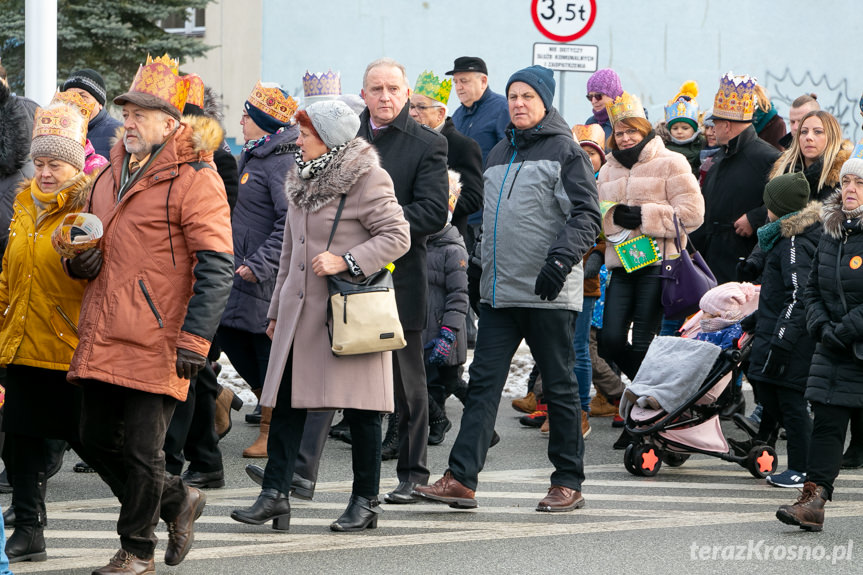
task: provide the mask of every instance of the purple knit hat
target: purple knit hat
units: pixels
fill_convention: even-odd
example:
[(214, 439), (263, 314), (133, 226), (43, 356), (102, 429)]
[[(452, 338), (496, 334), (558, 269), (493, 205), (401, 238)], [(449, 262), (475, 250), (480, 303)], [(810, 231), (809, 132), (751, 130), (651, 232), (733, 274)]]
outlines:
[(597, 70), (587, 81), (587, 92), (597, 92), (608, 96), (614, 99), (622, 95), (623, 91), (622, 85), (619, 77), (615, 71), (609, 68)]

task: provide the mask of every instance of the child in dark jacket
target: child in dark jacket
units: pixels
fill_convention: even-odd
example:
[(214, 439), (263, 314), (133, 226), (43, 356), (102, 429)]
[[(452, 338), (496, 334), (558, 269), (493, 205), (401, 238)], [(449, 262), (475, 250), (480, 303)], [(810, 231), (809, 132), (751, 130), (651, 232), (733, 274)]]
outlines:
[(705, 144), (705, 138), (698, 126), (699, 108), (695, 99), (698, 93), (698, 86), (693, 80), (684, 83), (679, 92), (669, 103), (665, 108), (665, 130), (656, 131), (662, 136), (667, 149), (683, 154), (692, 168), (693, 174), (698, 178), (701, 164), (700, 154)]

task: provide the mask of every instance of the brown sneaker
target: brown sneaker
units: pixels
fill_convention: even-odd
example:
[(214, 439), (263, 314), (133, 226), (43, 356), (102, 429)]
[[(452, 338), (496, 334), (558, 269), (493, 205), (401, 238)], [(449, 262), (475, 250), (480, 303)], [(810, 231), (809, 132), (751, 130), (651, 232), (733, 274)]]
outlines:
[(194, 538), (194, 522), (200, 517), (206, 504), (206, 496), (199, 490), (193, 487), (187, 487), (188, 493), (182, 509), (176, 518), (172, 521), (167, 523), (168, 531), (168, 542), (164, 559), (166, 564), (170, 566), (178, 565), (186, 556), (191, 548)]
[(581, 412), (582, 418), (581, 425), (583, 438), (587, 438), (591, 431), (591, 427), (589, 421), (589, 416), (587, 412), (583, 411)]
[(532, 391), (527, 393), (525, 397), (513, 399), (511, 403), (513, 408), (518, 411), (530, 414), (536, 410), (537, 402), (535, 394)]
[(810, 481), (806, 481), (797, 501), (793, 504), (780, 506), (776, 513), (777, 519), (786, 524), (797, 526), (808, 531), (822, 531), (824, 519), (824, 507), (827, 495), (824, 488)]
[(549, 489), (546, 497), (538, 503), (536, 510), (542, 512), (564, 512), (582, 508), (585, 502), (580, 491), (576, 491), (567, 487), (552, 485)]
[(156, 574), (154, 558), (144, 559), (140, 558), (122, 549), (120, 549), (109, 562), (106, 566), (93, 571), (91, 575), (152, 575)]
[(613, 403), (608, 401), (605, 396), (600, 393), (597, 393), (590, 403), (590, 417), (612, 417), (618, 413), (619, 409)]
[(542, 434), (547, 436), (549, 434), (550, 430), (549, 418), (546, 415), (546, 418), (541, 427), (540, 426), (540, 431)]
[(466, 487), (454, 478), (451, 472), (447, 471), (442, 478), (431, 485), (418, 486), (414, 489), (413, 493), (418, 496), (425, 499), (436, 502), (447, 503), (450, 507), (458, 509), (472, 509), (477, 507), (474, 491)]

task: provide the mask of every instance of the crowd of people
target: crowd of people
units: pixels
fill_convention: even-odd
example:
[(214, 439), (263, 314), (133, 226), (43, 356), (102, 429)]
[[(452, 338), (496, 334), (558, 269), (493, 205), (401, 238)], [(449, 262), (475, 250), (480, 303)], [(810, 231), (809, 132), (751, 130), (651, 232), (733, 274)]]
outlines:
[[(127, 92), (112, 98), (123, 119), (112, 118), (101, 74), (89, 69), (74, 71), (44, 108), (11, 92), (0, 67), (0, 229), (6, 230), (0, 282), (0, 361), (5, 389), (3, 461), (13, 500), (2, 519), (16, 528), (4, 547), (9, 562), (45, 560), (46, 487), (69, 445), (81, 459), (75, 471), (95, 471), (119, 500), (120, 550), (98, 573), (155, 573), (156, 525), (161, 517), (168, 529), (165, 564), (182, 563), (194, 542), (194, 524), (206, 506), (205, 490), (226, 485), (219, 439), (231, 430), (231, 412), (243, 403), (216, 380), (223, 352), (259, 400), (247, 418), (260, 432), (242, 456), (268, 460), (245, 470), (262, 489), (253, 504), (230, 513), (237, 522), (289, 530), (292, 497), (313, 499), (322, 451), (329, 435), (351, 443), (354, 482), (346, 509), (329, 527), (341, 533), (378, 526), (381, 459), (396, 459), (397, 487), (382, 497), (385, 504), (443, 503), (455, 508), (475, 508), (479, 473), (499, 436), (493, 427), (512, 358), (524, 340), (536, 363), (527, 394), (512, 401), (525, 423), (546, 433), (553, 472), (537, 512), (565, 512), (583, 507), (584, 447), (593, 418), (609, 416), (621, 428), (620, 401), (657, 335), (677, 335), (686, 318), (665, 310), (660, 265), (695, 245), (719, 282), (761, 283), (758, 311), (746, 326), (756, 337), (746, 372), (759, 406), (745, 419), (741, 377), (731, 384), (724, 416), (747, 420), (754, 430), (746, 447), (788, 437), (788, 468), (766, 478), (773, 486), (803, 488), (797, 501), (776, 511), (782, 522), (819, 531), (841, 467), (863, 466), (863, 144), (855, 149), (814, 95), (803, 95), (791, 105), (791, 132), (754, 76), (723, 75), (709, 111), (698, 106), (698, 85), (688, 80), (668, 102), (662, 120), (651, 124), (639, 99), (612, 69), (597, 70), (586, 83), (593, 114), (584, 123), (568, 123), (554, 107), (554, 72), (536, 64), (510, 73), (503, 96), (490, 90), (487, 65), (480, 57), (460, 56), (443, 77), (425, 70), (411, 87), (404, 65), (385, 57), (367, 65), (359, 95), (343, 94), (338, 73), (306, 74), (301, 104), (275, 83), (257, 82), (239, 118), (245, 142), (237, 158), (226, 144), (218, 95), (196, 74), (182, 75), (168, 54), (141, 65)], [(388, 268), (405, 343), (400, 349), (351, 355), (333, 354), (327, 277), (365, 278)], [(103, 228), (98, 245), (69, 253), (58, 248), (56, 237), (70, 213), (98, 216)], [(452, 394), (465, 405), (443, 477), (430, 484), (427, 446), (441, 444), (452, 426), (445, 404)], [(725, 317), (729, 303), (715, 303), (711, 317)], [(637, 441), (624, 429), (615, 449)], [(453, 87), (461, 104), (451, 115)], [(852, 444), (843, 455), (849, 423)]]

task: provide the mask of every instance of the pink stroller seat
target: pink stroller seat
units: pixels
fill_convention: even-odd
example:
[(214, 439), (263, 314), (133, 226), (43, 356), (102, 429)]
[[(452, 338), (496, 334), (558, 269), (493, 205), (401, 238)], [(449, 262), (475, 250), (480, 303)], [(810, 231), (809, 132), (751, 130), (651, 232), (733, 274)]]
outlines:
[(708, 391), (698, 400), (695, 403), (699, 405), (707, 405), (716, 402), (731, 381), (733, 372), (730, 372), (725, 375)]
[(634, 405), (630, 413), (631, 418), (637, 423), (648, 421), (664, 413), (664, 410), (660, 410), (645, 408), (635, 405)]
[(698, 449), (722, 453), (727, 452), (729, 448), (721, 428), (719, 417), (720, 416), (716, 415), (700, 424), (685, 428), (678, 428), (671, 430), (660, 431), (658, 435), (668, 440)]

